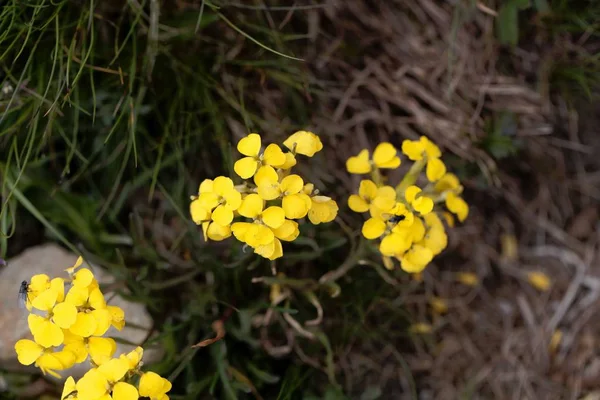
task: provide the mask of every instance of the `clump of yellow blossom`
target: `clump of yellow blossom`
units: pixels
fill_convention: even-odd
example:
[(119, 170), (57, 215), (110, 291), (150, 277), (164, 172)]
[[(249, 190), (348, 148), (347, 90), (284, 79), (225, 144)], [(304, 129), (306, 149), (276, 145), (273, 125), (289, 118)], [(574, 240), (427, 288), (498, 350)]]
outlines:
[(238, 142), (237, 149), (244, 156), (234, 163), (234, 172), (245, 181), (239, 185), (235, 185), (230, 177), (219, 176), (213, 180), (207, 179), (200, 184), (198, 195), (191, 197), (190, 212), (193, 221), (202, 227), (205, 240), (221, 241), (233, 235), (256, 253), (268, 259), (273, 260), (283, 255), (282, 241), (293, 241), (299, 236), (299, 225), (297, 221), (306, 218), (313, 224), (330, 222), (336, 217), (338, 209), (336, 202), (329, 197), (319, 194), (312, 183), (306, 182), (300, 175), (292, 173), (292, 169), (296, 164), (298, 155), (311, 157), (324, 147), (318, 136), (309, 131), (297, 131), (283, 142), (286, 152), (278, 144), (270, 144), (263, 149), (262, 139), (258, 133), (251, 133)]
[[(371, 157), (369, 151), (364, 149), (359, 154), (348, 159), (346, 165), (348, 172), (356, 174), (370, 174), (370, 179), (365, 179), (360, 182), (358, 193), (350, 196), (348, 202), (349, 208), (358, 213), (369, 213), (369, 217), (363, 224), (362, 233), (365, 238), (372, 240), (379, 240), (379, 250), (383, 257), (384, 266), (393, 269), (394, 259), (399, 261), (402, 269), (410, 273), (420, 273), (447, 245), (447, 236), (443, 220), (451, 227), (454, 226), (454, 215), (462, 222), (466, 219), (469, 210), (467, 204), (460, 196), (463, 189), (457, 176), (448, 172), (441, 158), (442, 153), (438, 147), (423, 135), (418, 141), (405, 140), (402, 144), (402, 152), (410, 160), (414, 162), (404, 177), (395, 187), (384, 184), (380, 169), (395, 169), (400, 166), (401, 160), (397, 150), (391, 143), (380, 143), (375, 149)], [(418, 181), (424, 171), (421, 187)], [(443, 211), (442, 203), (449, 212)]]
[[(61, 400), (137, 400), (141, 395), (154, 400), (169, 400), (166, 394), (171, 388), (172, 383), (152, 372), (141, 372), (143, 348), (139, 347), (127, 354), (121, 355), (117, 358), (113, 357), (117, 347), (114, 339), (103, 337), (111, 326), (120, 331), (125, 325), (124, 311), (120, 307), (107, 305), (98, 283), (91, 270), (81, 267), (83, 261), (80, 256), (75, 264), (65, 270), (69, 278), (52, 278), (44, 274), (34, 275), (27, 286), (25, 305), (29, 312), (28, 323), (33, 339), (22, 339), (16, 342), (15, 347), (18, 361), (25, 365), (35, 365), (44, 372), (60, 379), (59, 372), (90, 359), (91, 369), (77, 382), (70, 376), (65, 382)], [(140, 375), (138, 387), (134, 385), (134, 375)]]

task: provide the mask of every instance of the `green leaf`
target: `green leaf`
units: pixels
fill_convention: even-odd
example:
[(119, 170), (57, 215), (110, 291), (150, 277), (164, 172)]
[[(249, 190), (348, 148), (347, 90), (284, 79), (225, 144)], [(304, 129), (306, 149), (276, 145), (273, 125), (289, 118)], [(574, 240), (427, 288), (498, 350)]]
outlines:
[(516, 46), (518, 42), (519, 31), (518, 24), (518, 6), (512, 2), (502, 5), (498, 13), (497, 22), (496, 26), (498, 39), (502, 45), (507, 45)]

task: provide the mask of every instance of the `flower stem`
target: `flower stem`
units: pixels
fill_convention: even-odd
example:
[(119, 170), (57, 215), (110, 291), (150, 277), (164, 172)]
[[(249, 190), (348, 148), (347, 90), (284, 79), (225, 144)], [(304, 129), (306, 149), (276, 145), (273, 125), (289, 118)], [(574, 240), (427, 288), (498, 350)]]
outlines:
[(425, 166), (426, 164), (426, 160), (424, 157), (423, 159), (416, 161), (411, 167), (407, 173), (403, 178), (396, 188), (396, 193), (398, 197), (402, 198), (405, 190), (407, 188), (415, 183), (419, 175)]

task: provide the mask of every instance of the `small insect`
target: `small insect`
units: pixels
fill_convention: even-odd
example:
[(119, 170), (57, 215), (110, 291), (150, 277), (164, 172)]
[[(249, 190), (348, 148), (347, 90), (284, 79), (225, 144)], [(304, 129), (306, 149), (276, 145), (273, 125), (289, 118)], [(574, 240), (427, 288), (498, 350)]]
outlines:
[(29, 296), (30, 290), (28, 281), (24, 280), (23, 282), (22, 280), (19, 290), (19, 296), (18, 294), (19, 306), (22, 308), (26, 308), (29, 301)]
[(406, 216), (404, 215), (395, 215), (388, 219), (388, 221), (395, 224), (400, 222), (406, 219)]

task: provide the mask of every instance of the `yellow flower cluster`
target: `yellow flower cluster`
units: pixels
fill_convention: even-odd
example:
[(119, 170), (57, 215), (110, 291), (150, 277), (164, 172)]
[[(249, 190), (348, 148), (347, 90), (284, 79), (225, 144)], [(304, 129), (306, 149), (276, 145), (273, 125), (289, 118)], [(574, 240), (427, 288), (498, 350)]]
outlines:
[[(198, 194), (191, 197), (190, 211), (193, 221), (202, 227), (204, 238), (219, 241), (234, 235), (237, 239), (254, 249), (255, 253), (271, 260), (281, 257), (283, 253), (281, 241), (293, 241), (299, 236), (298, 220), (307, 217), (312, 224), (331, 222), (337, 215), (338, 207), (335, 201), (328, 197), (320, 195), (311, 183), (305, 182), (301, 176), (291, 173), (291, 169), (296, 165), (298, 154), (311, 157), (323, 147), (319, 137), (313, 133), (305, 131), (298, 131), (286, 139), (282, 144), (289, 150), (285, 152), (276, 144), (270, 144), (263, 150), (261, 136), (252, 132), (237, 143), (237, 149), (244, 157), (235, 162), (234, 169), (237, 175), (247, 181), (236, 186), (231, 178), (223, 176), (205, 180), (200, 184)], [(236, 217), (243, 217), (247, 220), (233, 222)]]
[[(56, 371), (63, 371), (89, 359), (92, 367), (76, 384), (72, 377), (67, 378), (61, 399), (82, 400), (134, 400), (141, 396), (164, 400), (169, 399), (165, 394), (170, 388), (170, 383), (163, 378), (157, 379), (152, 372), (143, 374), (139, 371), (143, 349), (139, 347), (131, 353), (121, 356), (117, 359), (112, 358), (117, 348), (115, 339), (103, 337), (111, 326), (120, 331), (125, 325), (124, 312), (120, 307), (107, 305), (98, 283), (91, 270), (81, 267), (83, 261), (80, 256), (74, 266), (66, 269), (69, 279), (51, 278), (44, 274), (34, 275), (27, 286), (24, 301), (28, 312), (28, 325), (34, 340), (20, 339), (15, 345), (18, 361), (24, 365), (34, 365), (40, 368), (42, 372), (60, 378)], [(125, 381), (134, 374), (142, 375), (138, 389)]]
[[(456, 175), (447, 172), (445, 164), (441, 161), (441, 150), (426, 137), (422, 136), (418, 141), (405, 140), (402, 144), (402, 152), (414, 163), (399, 184), (395, 187), (384, 184), (380, 169), (395, 169), (400, 166), (401, 160), (396, 149), (392, 144), (385, 142), (378, 145), (373, 153), (372, 159), (368, 150), (363, 150), (357, 155), (348, 159), (346, 165), (348, 172), (356, 174), (371, 174), (371, 179), (362, 180), (357, 194), (351, 195), (348, 200), (349, 207), (356, 212), (362, 213), (369, 212), (370, 218), (363, 224), (362, 231), (363, 236), (368, 239), (380, 239), (379, 250), (383, 256), (384, 264), (387, 268), (392, 268), (394, 258), (400, 261), (401, 269), (411, 273), (421, 272), (447, 245), (447, 236), (441, 215), (451, 227), (454, 223), (453, 216), (436, 206), (441, 203), (462, 222), (466, 219), (469, 209), (467, 204), (460, 196), (463, 189)], [(427, 183), (421, 188), (416, 183), (424, 168)]]

